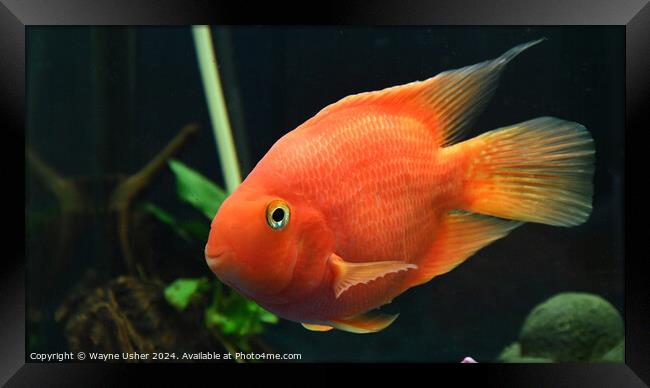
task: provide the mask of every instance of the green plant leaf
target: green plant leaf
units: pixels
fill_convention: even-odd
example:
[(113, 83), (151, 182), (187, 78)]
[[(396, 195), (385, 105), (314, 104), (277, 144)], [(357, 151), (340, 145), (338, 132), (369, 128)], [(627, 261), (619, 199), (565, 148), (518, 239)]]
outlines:
[(273, 324), (277, 324), (279, 320), (277, 316), (260, 307), (261, 311), (259, 312), (260, 320), (263, 322)]
[(178, 196), (184, 201), (190, 204), (202, 212), (207, 218), (212, 219), (216, 214), (221, 204), (227, 198), (227, 193), (222, 189), (210, 180), (181, 162), (173, 159), (169, 161), (169, 165), (176, 177), (177, 191)]
[(175, 217), (170, 214), (156, 205), (150, 202), (142, 202), (137, 206), (142, 210), (147, 212), (151, 214), (160, 221), (165, 224), (169, 226), (178, 234), (187, 241), (191, 241), (190, 235), (183, 225), (177, 221)]
[(191, 302), (200, 298), (205, 292), (209, 291), (210, 287), (209, 281), (205, 278), (192, 279), (184, 278), (179, 278), (166, 287), (164, 291), (164, 295), (167, 302), (179, 311), (184, 311)]
[(151, 214), (160, 221), (172, 228), (172, 229), (184, 239), (189, 242), (196, 240), (204, 243), (208, 238), (210, 229), (209, 228), (209, 224), (204, 221), (192, 220), (179, 221), (169, 213), (151, 202), (142, 202), (138, 204), (138, 208)]
[(215, 298), (211, 306), (206, 309), (205, 314), (205, 324), (210, 329), (219, 328), (224, 334), (239, 337), (248, 337), (263, 332), (265, 323), (273, 324), (278, 322), (278, 318), (273, 314), (265, 310), (254, 302), (247, 299), (233, 292), (225, 296), (218, 287), (215, 293)]
[(182, 230), (193, 236), (196, 239), (204, 243), (208, 240), (210, 229), (209, 224), (203, 221), (193, 220), (189, 220), (185, 221), (181, 221), (179, 224)]

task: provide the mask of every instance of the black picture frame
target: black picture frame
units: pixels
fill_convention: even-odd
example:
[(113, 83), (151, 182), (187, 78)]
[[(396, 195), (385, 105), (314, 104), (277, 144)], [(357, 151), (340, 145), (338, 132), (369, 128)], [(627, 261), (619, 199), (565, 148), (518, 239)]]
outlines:
[[(116, 385), (132, 378), (135, 369), (113, 364), (25, 364), (25, 246), (20, 243), (24, 228), (24, 217), (19, 206), (21, 193), (16, 182), (24, 182), (24, 170), (17, 167), (23, 151), (25, 119), (25, 27), (31, 25), (178, 25), (201, 24), (276, 24), (473, 25), (625, 25), (626, 36), (625, 231), (625, 332), (626, 341), (624, 364), (474, 365), (468, 373), (467, 366), (453, 364), (401, 365), (405, 370), (399, 372), (403, 379), (413, 372), (449, 378), (460, 383), (470, 380), (486, 385), (507, 386), (541, 386), (636, 387), (650, 381), (650, 290), (648, 286), (647, 255), (637, 235), (647, 230), (643, 222), (647, 219), (641, 190), (634, 191), (633, 185), (642, 186), (645, 175), (643, 159), (645, 144), (642, 135), (648, 128), (650, 81), (650, 5), (645, 0), (612, 2), (607, 0), (582, 1), (574, 0), (533, 2), (523, 0), (487, 1), (456, 0), (452, 2), (410, 1), (342, 2), (286, 4), (271, 2), (256, 4), (229, 2), (150, 0), (117, 2), (106, 0), (88, 2), (79, 0), (41, 1), (2, 0), (0, 6), (0, 107), (4, 129), (2, 165), (14, 184), (3, 190), (6, 204), (4, 244), (14, 248), (5, 251), (0, 290), (0, 382), (10, 386), (91, 385)], [(367, 365), (340, 366), (361, 376), (380, 376), (388, 372), (371, 371)], [(338, 375), (325, 373), (332, 365), (303, 365), (291, 366), (325, 377)], [(226, 372), (232, 365), (209, 366), (202, 371), (212, 374)], [(157, 377), (173, 376), (173, 367), (156, 368)], [(275, 365), (256, 366), (269, 372)], [(235, 367), (236, 373), (248, 373), (240, 367)]]

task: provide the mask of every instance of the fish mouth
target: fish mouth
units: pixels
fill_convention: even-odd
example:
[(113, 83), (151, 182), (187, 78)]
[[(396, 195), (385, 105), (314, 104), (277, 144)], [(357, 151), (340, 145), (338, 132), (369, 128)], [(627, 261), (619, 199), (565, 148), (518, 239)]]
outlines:
[(274, 294), (270, 295), (259, 295), (241, 284), (240, 280), (233, 269), (228, 263), (232, 263), (235, 254), (229, 249), (218, 249), (205, 247), (205, 259), (208, 266), (221, 282), (233, 289), (246, 298), (260, 302), (272, 303), (278, 305), (288, 303), (287, 297), (282, 297)]
[(208, 266), (216, 273), (216, 269), (222, 266), (224, 262), (228, 260), (228, 257), (232, 256), (228, 251), (224, 249), (220, 250), (210, 250), (206, 245), (205, 254), (205, 259)]

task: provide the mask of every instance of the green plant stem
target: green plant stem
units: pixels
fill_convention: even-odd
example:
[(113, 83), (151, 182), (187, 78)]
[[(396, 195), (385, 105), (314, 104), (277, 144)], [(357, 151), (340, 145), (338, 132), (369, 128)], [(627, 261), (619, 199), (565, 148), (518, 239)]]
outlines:
[(233, 359), (236, 363), (245, 363), (244, 359), (239, 359), (235, 357), (236, 353), (236, 351), (235, 347), (220, 334), (219, 334), (217, 330), (212, 330), (211, 332), (214, 337), (222, 344), (231, 355)]
[(212, 41), (211, 32), (209, 26), (193, 26), (192, 31), (196, 50), (197, 58), (205, 93), (207, 104), (221, 165), (227, 192), (232, 193), (241, 182), (241, 176), (235, 147), (218, 71), (217, 63)]
[[(225, 339), (218, 331), (219, 330), (215, 328), (214, 330), (211, 330), (211, 332), (216, 339), (223, 345), (237, 363), (244, 363), (244, 360), (235, 358), (236, 351), (235, 346)], [(223, 292), (223, 287), (219, 281), (215, 281), (214, 285), (215, 284), (213, 300), (213, 304), (218, 304), (222, 300)]]

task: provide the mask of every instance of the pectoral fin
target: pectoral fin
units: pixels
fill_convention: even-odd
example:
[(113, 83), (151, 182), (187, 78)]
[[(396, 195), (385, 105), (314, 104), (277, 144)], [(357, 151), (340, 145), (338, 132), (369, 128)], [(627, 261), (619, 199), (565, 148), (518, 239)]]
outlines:
[(350, 317), (327, 322), (337, 329), (348, 332), (360, 334), (372, 333), (380, 331), (384, 329), (394, 322), (400, 314), (390, 315), (375, 313), (365, 313)]
[(328, 331), (333, 329), (333, 327), (331, 326), (314, 324), (302, 323), (302, 326), (309, 330), (314, 331), (318, 331), (323, 332)]
[(337, 298), (344, 292), (353, 286), (361, 283), (366, 284), (371, 281), (390, 273), (394, 273), (411, 269), (416, 269), (417, 265), (407, 263), (403, 261), (389, 261), (369, 262), (361, 263), (347, 262), (335, 254), (331, 254), (329, 261), (334, 270), (335, 276), (335, 280), (333, 286), (334, 291)]

